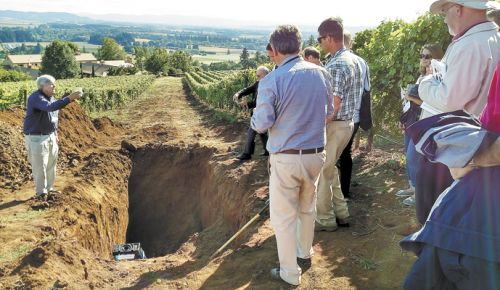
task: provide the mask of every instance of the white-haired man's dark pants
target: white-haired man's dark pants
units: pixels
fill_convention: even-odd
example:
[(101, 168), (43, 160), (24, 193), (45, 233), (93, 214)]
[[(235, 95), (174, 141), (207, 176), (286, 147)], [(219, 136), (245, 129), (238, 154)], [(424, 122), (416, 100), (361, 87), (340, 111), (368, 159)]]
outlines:
[(325, 152), (310, 154), (272, 154), (270, 158), (271, 171), (270, 180), (270, 212), (271, 224), (274, 230), (277, 242), (278, 253), (280, 264), (280, 276), (285, 282), (295, 285), (300, 284), (301, 270), (297, 263), (297, 257), (306, 259), (311, 257), (313, 253), (312, 246), (314, 235), (314, 227), (316, 212), (316, 193), (318, 177), (326, 158)]
[(32, 167), (32, 172), (35, 185), (35, 189), (37, 197), (52, 190), (55, 181), (57, 160), (59, 147), (58, 147), (56, 135), (53, 133), (49, 135), (26, 135), (25, 138), (26, 147), (28, 155), (28, 159)]

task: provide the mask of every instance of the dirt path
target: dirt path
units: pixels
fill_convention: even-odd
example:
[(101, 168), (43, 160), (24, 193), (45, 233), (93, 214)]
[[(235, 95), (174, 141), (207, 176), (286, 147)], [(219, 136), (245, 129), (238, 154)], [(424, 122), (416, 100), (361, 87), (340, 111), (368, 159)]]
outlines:
[[(269, 269), (278, 265), (275, 240), (268, 220), (262, 220), (216, 259), (208, 260), (209, 256), (259, 209), (267, 194), (267, 176), (266, 159), (259, 157), (242, 164), (234, 159), (246, 131), (246, 122), (228, 124), (214, 118), (214, 112), (185, 93), (180, 78), (160, 78), (142, 97), (123, 109), (105, 113), (114, 121), (121, 123), (123, 127), (105, 131), (93, 147), (78, 154), (76, 165), (65, 170), (57, 185), (71, 196), (40, 212), (33, 210), (31, 203), (22, 201), (30, 196), (31, 182), (14, 191), (0, 190), (0, 243), (0, 286), (20, 287), (33, 280), (31, 286), (56, 285), (74, 288), (137, 289), (289, 289), (288, 285), (269, 279)], [(314, 246), (316, 253), (299, 289), (400, 289), (405, 275), (414, 259), (411, 255), (403, 255), (398, 246), (398, 240), (415, 229), (414, 211), (403, 206), (394, 196), (396, 190), (405, 186), (404, 171), (399, 163), (400, 155), (396, 149), (380, 146), (368, 155), (355, 155), (354, 197), (349, 206), (354, 219), (351, 228), (316, 235)], [(109, 258), (110, 243), (124, 242), (127, 223), (129, 238), (140, 229), (151, 240), (143, 241), (156, 256), (146, 260), (116, 263)], [(117, 152), (123, 140), (134, 149), (129, 161)], [(36, 261), (36, 249), (44, 249), (46, 256), (40, 265), (26, 261)], [(130, 204), (114, 207), (127, 191)], [(66, 255), (53, 254), (47, 247), (65, 248)], [(185, 233), (175, 238), (179, 245), (174, 244), (172, 233)], [(44, 276), (56, 275), (64, 271), (58, 279)], [(60, 262), (46, 265), (57, 258)]]

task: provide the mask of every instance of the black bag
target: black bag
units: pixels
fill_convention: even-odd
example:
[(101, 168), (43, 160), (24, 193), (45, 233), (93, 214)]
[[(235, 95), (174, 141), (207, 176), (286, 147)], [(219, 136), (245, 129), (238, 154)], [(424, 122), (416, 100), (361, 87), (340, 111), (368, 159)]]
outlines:
[(372, 115), (371, 98), (371, 92), (366, 90), (364, 90), (361, 101), (360, 112), (360, 127), (365, 131), (367, 131), (373, 127)]

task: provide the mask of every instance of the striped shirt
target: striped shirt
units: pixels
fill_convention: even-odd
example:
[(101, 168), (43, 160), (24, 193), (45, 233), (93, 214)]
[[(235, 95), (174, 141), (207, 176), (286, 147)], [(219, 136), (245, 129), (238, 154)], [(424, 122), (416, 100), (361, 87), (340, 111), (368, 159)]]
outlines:
[(332, 87), (334, 96), (338, 96), (341, 100), (340, 108), (335, 119), (338, 120), (352, 121), (355, 113), (356, 108), (359, 108), (360, 98), (363, 88), (363, 80), (361, 76), (361, 68), (354, 54), (347, 49), (343, 48), (330, 57), (325, 67), (332, 77)]

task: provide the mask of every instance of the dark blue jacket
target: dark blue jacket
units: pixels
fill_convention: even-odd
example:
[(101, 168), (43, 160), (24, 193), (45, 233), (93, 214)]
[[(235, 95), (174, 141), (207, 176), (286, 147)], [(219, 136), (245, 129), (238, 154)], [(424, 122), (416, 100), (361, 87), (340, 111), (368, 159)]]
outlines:
[(58, 124), (58, 110), (64, 107), (70, 103), (70, 100), (67, 96), (60, 100), (57, 100), (53, 97), (48, 97), (40, 91), (36, 91), (28, 97), (27, 104), (26, 115), (24, 120), (23, 129), (24, 134), (42, 134), (47, 135), (56, 132)]

